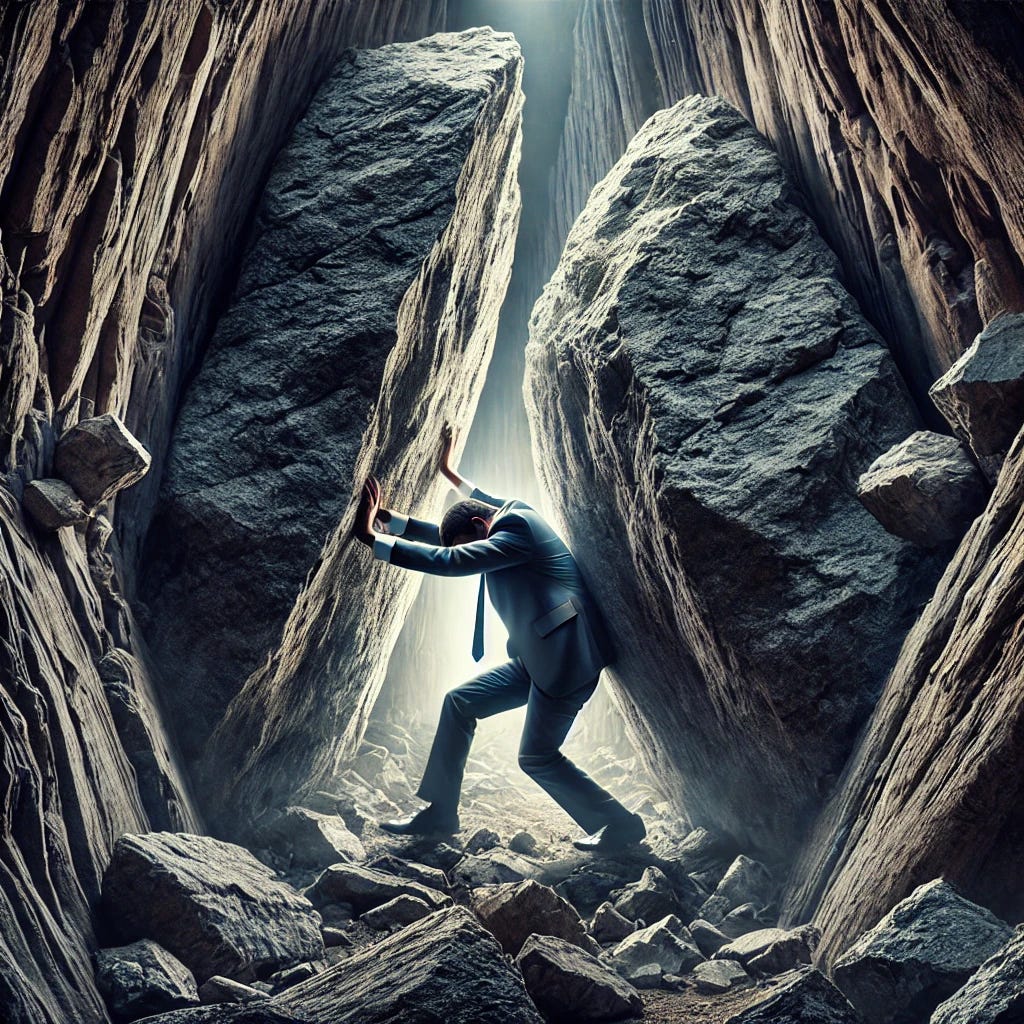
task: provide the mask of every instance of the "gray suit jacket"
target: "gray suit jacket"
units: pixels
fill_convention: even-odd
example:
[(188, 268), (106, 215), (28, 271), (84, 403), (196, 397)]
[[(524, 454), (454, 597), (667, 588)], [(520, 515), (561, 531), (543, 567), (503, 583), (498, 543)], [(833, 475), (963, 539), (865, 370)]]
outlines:
[(569, 549), (537, 511), (520, 500), (503, 501), (476, 489), (470, 497), (498, 507), (487, 538), (451, 547), (441, 546), (438, 525), (410, 518), (402, 536), (395, 538), (389, 558), (393, 564), (418, 571), (447, 576), (485, 574), (489, 597), (509, 633), (508, 655), (521, 658), (533, 682), (549, 696), (561, 696), (594, 680), (614, 656), (598, 608)]

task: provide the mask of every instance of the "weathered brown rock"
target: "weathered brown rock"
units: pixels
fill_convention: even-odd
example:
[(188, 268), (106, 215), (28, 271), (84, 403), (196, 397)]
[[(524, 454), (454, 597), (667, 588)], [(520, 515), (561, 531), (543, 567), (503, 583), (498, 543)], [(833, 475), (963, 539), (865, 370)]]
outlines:
[(324, 953), (319, 918), (312, 905), (244, 849), (206, 836), (168, 833), (153, 833), (141, 836), (124, 835), (117, 842), (103, 880), (103, 903), (106, 919), (123, 939), (153, 938), (190, 968), (199, 983), (219, 973), (243, 982)]
[(553, 889), (529, 878), (525, 881), (480, 887), (472, 891), (473, 908), (481, 922), (498, 940), (505, 952), (515, 957), (530, 934), (555, 936), (590, 952), (597, 952), (599, 948), (588, 935), (577, 911)]
[(61, 436), (57, 443), (54, 458), (54, 470), (90, 507), (111, 498), (117, 492), (140, 480), (147, 472), (152, 461), (151, 456), (117, 416), (109, 413), (81, 421)]
[(614, 1021), (642, 1015), (643, 1003), (637, 990), (626, 982), (593, 955), (580, 949), (578, 944), (548, 934), (533, 934), (528, 937), (516, 957), (516, 963), (522, 973), (526, 987), (533, 1001), (549, 1020), (598, 1021)]
[(82, 524), (88, 520), (88, 509), (80, 497), (69, 484), (61, 480), (53, 479), (32, 480), (26, 485), (22, 501), (26, 512), (36, 524), (47, 530), (56, 530), (65, 526)]
[(384, 481), (389, 505), (429, 519), (438, 516), (447, 485), (435, 470), (443, 421), (469, 425), (481, 386), (511, 265), (517, 219), (522, 57), (512, 36), (479, 29), (353, 54), (326, 81), (272, 173), (238, 287), (180, 413), (164, 486), (162, 511), (146, 543), (155, 557), (147, 578), (154, 647), (180, 680), (176, 700), (179, 721), (188, 722), (187, 749), (197, 750), (216, 725), (199, 768), (223, 829), (244, 828), (253, 812), (292, 802), (321, 787), (356, 751), (398, 633), (421, 579), (378, 560), (350, 534), (361, 483), (373, 471)]
[(959, 540), (984, 507), (990, 489), (961, 441), (930, 431), (917, 431), (875, 460), (858, 481), (857, 494), (866, 507), (889, 532), (924, 547), (931, 547)]
[(609, 672), (640, 743), (680, 811), (755, 851), (786, 857), (848, 753), (932, 576), (916, 579), (922, 556), (882, 531), (855, 497), (856, 479), (880, 453), (914, 429), (914, 413), (891, 359), (836, 278), (836, 262), (807, 216), (795, 205), (777, 157), (737, 111), (720, 99), (693, 96), (649, 119), (611, 173), (596, 187), (569, 237), (560, 263), (533, 312), (525, 388), (540, 478), (603, 610), (619, 653)]
[(1024, 763), (1024, 692), (1019, 684), (1024, 668), (1021, 640), (1024, 619), (1024, 435), (1017, 436), (986, 509), (968, 531), (930, 601), (906, 641), (867, 729), (848, 765), (835, 796), (823, 812), (791, 874), (782, 921), (813, 919), (823, 932), (817, 958), (827, 964), (925, 878), (942, 876), (969, 898), (1012, 922), (1024, 914), (1024, 895), (1019, 884), (1019, 838), (1023, 825), (1018, 774), (1008, 773), (1008, 766)]
[(987, 325), (973, 343), (943, 376), (932, 385), (929, 394), (937, 407), (957, 435), (970, 447), (989, 480), (995, 481), (1008, 449), (1024, 423), (1024, 314), (1001, 315)]

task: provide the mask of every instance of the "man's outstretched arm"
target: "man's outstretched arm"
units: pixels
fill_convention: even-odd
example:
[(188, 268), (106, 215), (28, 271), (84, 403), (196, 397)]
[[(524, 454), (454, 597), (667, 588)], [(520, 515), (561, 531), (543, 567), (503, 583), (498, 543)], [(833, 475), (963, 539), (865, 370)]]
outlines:
[(439, 470), (447, 478), (463, 497), (474, 499), (493, 506), (498, 509), (507, 503), (507, 499), (492, 496), (483, 491), (471, 481), (463, 477), (450, 466), (450, 458), (454, 443), (454, 434), (451, 427), (446, 423), (442, 430), (442, 445), (439, 463)]
[(376, 557), (401, 567), (441, 576), (468, 576), (510, 567), (528, 561), (534, 553), (528, 526), (514, 516), (502, 517), (502, 526), (487, 538), (449, 547), (410, 542), (400, 537), (378, 534), (373, 540), (373, 552)]

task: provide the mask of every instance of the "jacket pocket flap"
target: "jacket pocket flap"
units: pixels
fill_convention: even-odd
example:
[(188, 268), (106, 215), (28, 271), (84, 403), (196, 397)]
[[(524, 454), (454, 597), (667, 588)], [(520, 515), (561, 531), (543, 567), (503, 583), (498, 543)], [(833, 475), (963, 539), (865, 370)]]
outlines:
[(537, 633), (542, 637), (547, 636), (556, 628), (577, 615), (577, 610), (571, 601), (566, 601), (533, 621), (533, 625)]

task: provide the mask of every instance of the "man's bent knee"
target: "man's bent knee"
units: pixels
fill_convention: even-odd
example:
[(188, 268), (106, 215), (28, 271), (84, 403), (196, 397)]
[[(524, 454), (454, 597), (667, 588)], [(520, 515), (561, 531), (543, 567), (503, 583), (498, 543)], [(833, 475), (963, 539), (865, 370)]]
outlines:
[(528, 753), (520, 752), (518, 756), (519, 767), (528, 775), (532, 776), (543, 772), (563, 759), (564, 755), (557, 750), (537, 753)]

